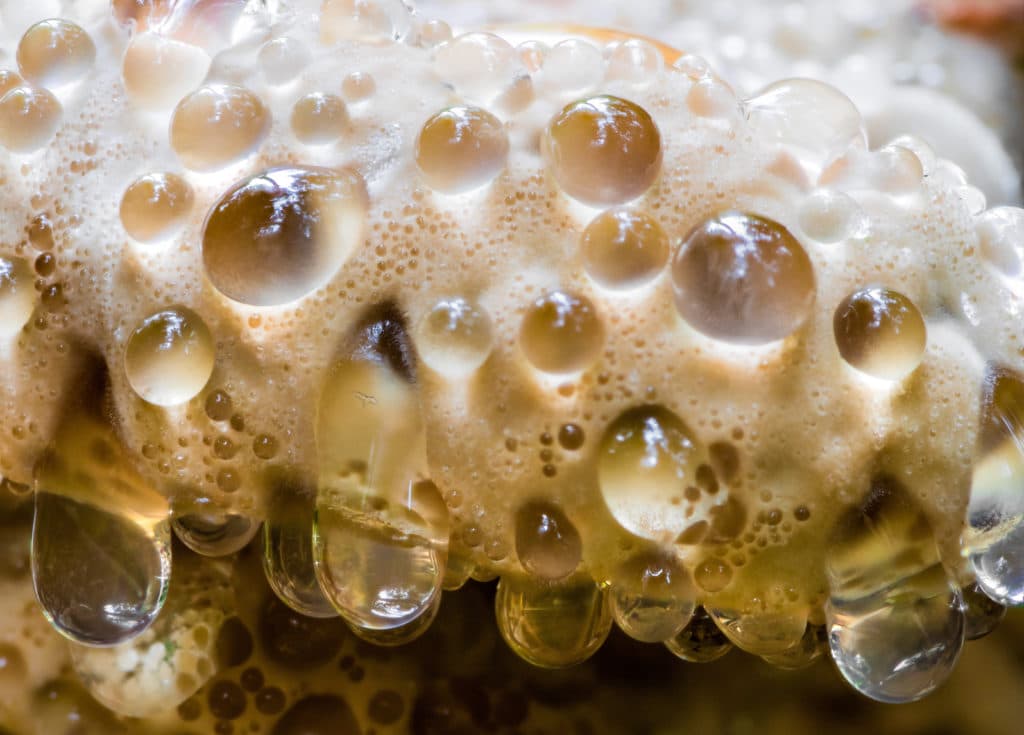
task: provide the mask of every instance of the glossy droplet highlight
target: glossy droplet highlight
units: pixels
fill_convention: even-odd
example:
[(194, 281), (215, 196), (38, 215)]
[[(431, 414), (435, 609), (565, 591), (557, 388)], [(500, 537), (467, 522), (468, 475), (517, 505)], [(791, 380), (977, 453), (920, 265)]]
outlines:
[(35, 275), (31, 266), (24, 259), (13, 257), (0, 257), (0, 339), (9, 339), (17, 336), (29, 321), (34, 311), (37, 299), (37, 294), (34, 287)]
[(207, 275), (215, 288), (229, 298), (251, 306), (274, 306), (297, 300), (327, 283), (361, 241), (368, 204), (365, 185), (360, 175), (352, 171), (311, 168), (278, 168), (268, 170), (235, 184), (214, 206), (206, 220), (202, 241), (203, 261)]
[(492, 322), (486, 311), (478, 305), (466, 299), (456, 297), (439, 301), (419, 322), (416, 333), (416, 341), (420, 358), (432, 369), (447, 376), (462, 377), (470, 375), (486, 361), (492, 349), (494, 338)]
[(667, 649), (680, 659), (695, 663), (706, 663), (719, 659), (734, 647), (729, 640), (719, 629), (711, 618), (702, 607), (697, 607), (689, 623), (676, 635), (664, 643)]
[(685, 498), (687, 487), (697, 487), (697, 469), (706, 462), (705, 451), (689, 428), (678, 416), (662, 406), (646, 405), (627, 410), (610, 424), (602, 437), (598, 462), (598, 479), (602, 497), (613, 516), (627, 531), (648, 539), (671, 542), (692, 524), (680, 499)]
[(933, 532), (926, 518), (894, 479), (883, 477), (876, 480), (862, 506), (848, 512), (835, 529), (825, 562), (831, 593), (825, 608), (832, 656), (845, 679), (859, 692), (882, 702), (911, 702), (931, 692), (949, 676), (963, 646), (965, 623), (960, 592), (941, 563)]
[(544, 143), (544, 152), (554, 178), (568, 195), (588, 205), (597, 207), (618, 205), (639, 197), (651, 187), (659, 175), (662, 161), (661, 137), (657, 126), (647, 111), (632, 102), (614, 96), (597, 96), (569, 104), (551, 120), (547, 128)]
[(582, 559), (582, 541), (576, 528), (557, 505), (543, 501), (533, 501), (525, 504), (517, 511), (515, 518), (515, 548), (521, 564), (528, 572), (544, 579), (555, 580), (563, 579), (573, 573)]
[(624, 208), (605, 211), (590, 222), (582, 234), (581, 250), (587, 274), (601, 286), (614, 290), (627, 290), (642, 286), (653, 280), (664, 267), (668, 259), (669, 251), (668, 237), (657, 221), (645, 213)]
[(172, 526), (179, 539), (187, 546), (198, 554), (212, 557), (225, 556), (241, 550), (254, 538), (259, 529), (259, 523), (243, 515), (196, 512), (175, 515), (172, 521)]
[(901, 293), (882, 287), (869, 287), (851, 294), (838, 307), (833, 317), (834, 334), (838, 350), (843, 359), (857, 369), (874, 377), (887, 380), (898, 380), (914, 370), (923, 358), (927, 338), (924, 319), (914, 303)]
[(202, 318), (185, 307), (179, 306), (156, 313), (149, 317), (132, 333), (125, 348), (124, 367), (131, 387), (144, 401), (161, 406), (179, 405), (192, 399), (203, 389), (212, 374), (215, 361), (215, 344), (208, 328)]
[(474, 107), (456, 106), (442, 111), (431, 117), (424, 125), (416, 141), (416, 163), (427, 184), (435, 190), (448, 194), (458, 194), (480, 187), (494, 179), (505, 168), (509, 150), (508, 135), (501, 121), (486, 110)]
[(142, 176), (130, 184), (123, 195), (120, 206), (120, 219), (127, 233), (136, 240), (146, 243), (160, 242), (176, 234), (188, 219), (192, 209), (194, 198), (191, 186), (181, 177), (172, 173), (155, 173)]
[(533, 665), (552, 669), (563, 668), (583, 662), (597, 651), (606, 639), (611, 629), (612, 621), (605, 593), (588, 580), (566, 582), (559, 584), (538, 584), (530, 580), (503, 577), (499, 583), (495, 604), (496, 617), (500, 633), (510, 648), (522, 658)]
[(54, 137), (63, 117), (63, 109), (56, 97), (47, 89), (26, 87), (16, 87), (0, 97), (0, 145), (15, 153), (25, 154), (30, 153), (44, 146)]
[(673, 262), (673, 275), (677, 309), (690, 326), (709, 337), (739, 344), (764, 344), (784, 338), (796, 331), (810, 316), (815, 298), (815, 278), (812, 264), (805, 250), (787, 229), (777, 222), (758, 216), (736, 212), (728, 212), (704, 221), (690, 233)]
[(543, 372), (556, 374), (577, 372), (590, 366), (599, 356), (604, 340), (604, 328), (593, 304), (587, 298), (560, 291), (555, 291), (535, 301), (529, 308), (523, 320), (520, 335), (520, 345), (525, 356), (532, 365)]
[(661, 642), (673, 638), (686, 626), (695, 610), (696, 592), (685, 569), (675, 558), (667, 554), (647, 552), (637, 555), (620, 566), (613, 576), (610, 597), (611, 608), (614, 619), (624, 633), (641, 642)]
[(344, 101), (339, 96), (317, 92), (306, 95), (298, 100), (293, 107), (290, 123), (293, 133), (299, 141), (309, 145), (326, 145), (336, 141), (342, 137), (349, 125), (349, 115)]
[(216, 84), (202, 87), (188, 95), (176, 106), (171, 120), (170, 133), (171, 146), (188, 169), (203, 172), (215, 171), (237, 161), (253, 152), (263, 140), (270, 128), (270, 113), (258, 95), (242, 87), (231, 85)]
[(41, 86), (56, 87), (81, 79), (93, 66), (96, 54), (96, 48), (88, 33), (78, 25), (65, 20), (52, 19), (39, 22), (27, 30), (19, 42), (17, 50), (17, 60), (20, 73), (26, 79)]

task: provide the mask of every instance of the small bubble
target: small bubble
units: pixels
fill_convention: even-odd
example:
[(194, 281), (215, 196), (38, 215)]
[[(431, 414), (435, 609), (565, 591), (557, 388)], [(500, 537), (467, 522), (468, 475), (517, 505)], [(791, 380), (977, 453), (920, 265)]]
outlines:
[(334, 95), (317, 92), (306, 95), (298, 100), (293, 107), (291, 118), (291, 128), (298, 140), (309, 145), (323, 145), (335, 142), (346, 132), (349, 124), (349, 117), (346, 105), (342, 99)]
[(565, 449), (571, 451), (577, 451), (582, 447), (585, 441), (585, 434), (582, 428), (575, 424), (570, 423), (561, 426), (558, 433), (558, 440), (560, 445)]
[(189, 169), (202, 172), (214, 171), (237, 161), (253, 152), (267, 134), (270, 127), (270, 113), (259, 96), (243, 87), (217, 84), (202, 87), (185, 97), (175, 108), (170, 125), (170, 145)]
[(516, 552), (524, 568), (529, 572), (545, 579), (554, 580), (563, 579), (575, 571), (582, 558), (582, 541), (575, 527), (559, 507), (547, 502), (533, 501), (525, 504), (517, 511), (515, 523), (515, 542)]
[(237, 719), (245, 712), (247, 699), (245, 693), (238, 684), (231, 681), (218, 681), (209, 689), (207, 701), (210, 712), (215, 717), (223, 719)]
[(493, 346), (493, 327), (489, 316), (483, 308), (463, 298), (453, 298), (440, 301), (419, 321), (416, 332), (417, 344), (421, 358), (431, 368), (443, 374), (464, 377), (470, 375), (485, 362)]
[(509, 150), (508, 135), (502, 122), (489, 112), (475, 107), (457, 106), (448, 108), (431, 117), (424, 125), (416, 141), (416, 161), (421, 173), (430, 187), (445, 194), (458, 194), (480, 187), (494, 179), (505, 167)]
[(657, 221), (644, 213), (624, 208), (607, 210), (596, 217), (584, 230), (581, 241), (581, 250), (587, 274), (600, 285), (613, 290), (627, 290), (642, 286), (654, 279), (666, 264), (669, 254), (668, 237)]
[(273, 437), (268, 435), (258, 435), (253, 442), (253, 452), (255, 456), (261, 459), (271, 459), (277, 454), (279, 447), (277, 440)]
[(33, 287), (34, 277), (31, 268), (27, 262), (19, 258), (0, 257), (0, 339), (9, 339), (17, 336), (28, 323), (35, 309), (37, 295)]
[(258, 54), (257, 59), (265, 79), (272, 85), (283, 85), (298, 77), (310, 61), (310, 53), (304, 44), (299, 40), (288, 37), (281, 37), (269, 41), (263, 45)]
[(55, 96), (46, 89), (21, 86), (10, 90), (0, 98), (0, 145), (15, 153), (27, 154), (44, 146), (53, 138), (61, 122), (63, 115), (63, 108)]
[(120, 219), (127, 233), (135, 239), (146, 243), (159, 242), (177, 233), (189, 217), (193, 203), (193, 192), (189, 184), (180, 176), (170, 173), (156, 173), (143, 176), (135, 181), (126, 189), (120, 204)]
[(845, 361), (857, 369), (874, 377), (887, 380), (898, 380), (914, 370), (921, 361), (926, 345), (927, 337), (925, 323), (918, 308), (905, 296), (895, 291), (880, 287), (870, 287), (858, 291), (846, 298), (835, 311), (833, 322), (835, 339), (839, 352)]
[(204, 321), (189, 309), (179, 306), (159, 312), (147, 318), (130, 336), (125, 349), (124, 364), (128, 379), (134, 391), (147, 402), (162, 406), (172, 406), (187, 402), (201, 391), (211, 376), (215, 360), (215, 344)]
[(229, 395), (223, 390), (218, 389), (209, 393), (205, 401), (205, 411), (207, 415), (211, 420), (220, 422), (225, 421), (230, 417), (233, 409), (232, 401)]
[(535, 301), (528, 310), (523, 320), (520, 335), (520, 345), (526, 357), (532, 365), (543, 372), (559, 374), (576, 372), (585, 369), (598, 359), (604, 340), (604, 327), (590, 300), (561, 291), (555, 291)]
[(77, 80), (86, 75), (95, 62), (96, 48), (88, 33), (78, 25), (65, 20), (51, 19), (39, 22), (27, 30), (18, 44), (17, 59), (20, 73), (25, 79), (40, 86), (57, 87)]
[(370, 74), (362, 72), (354, 72), (347, 75), (342, 82), (342, 92), (344, 96), (348, 101), (353, 103), (363, 101), (372, 96), (376, 90), (376, 84), (374, 79)]

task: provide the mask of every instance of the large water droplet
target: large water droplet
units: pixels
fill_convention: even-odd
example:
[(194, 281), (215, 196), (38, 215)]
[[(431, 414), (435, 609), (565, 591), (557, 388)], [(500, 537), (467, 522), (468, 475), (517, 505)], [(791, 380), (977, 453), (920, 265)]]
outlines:
[(203, 260), (207, 275), (215, 287), (227, 297), (251, 306), (273, 306), (295, 301), (327, 283), (361, 241), (368, 203), (365, 185), (359, 174), (352, 171), (309, 168), (279, 168), (268, 170), (238, 183), (221, 198), (208, 215), (203, 234)]
[(857, 369), (874, 377), (886, 380), (898, 380), (914, 370), (920, 362), (926, 346), (926, 329), (923, 317), (913, 302), (901, 293), (883, 287), (870, 287), (859, 290), (844, 299), (835, 312), (833, 322), (836, 343), (842, 358)]
[(172, 406), (187, 402), (199, 393), (207, 383), (213, 371), (215, 360), (215, 342), (204, 321), (189, 309), (179, 306), (156, 313), (147, 318), (130, 336), (125, 349), (124, 363), (127, 376), (133, 390), (145, 401), (159, 406)]
[(179, 231), (191, 213), (194, 197), (191, 186), (181, 177), (172, 173), (152, 173), (141, 177), (128, 186), (122, 198), (120, 206), (120, 219), (127, 233), (140, 242), (151, 243), (166, 239)]
[(576, 372), (585, 369), (598, 359), (604, 340), (604, 328), (593, 304), (586, 298), (560, 291), (556, 291), (540, 298), (532, 304), (523, 319), (520, 335), (520, 345), (526, 358), (533, 366), (542, 371), (555, 374)]
[(562, 668), (581, 663), (598, 650), (610, 632), (612, 621), (605, 593), (588, 579), (570, 581), (557, 584), (537, 583), (531, 580), (503, 577), (499, 583), (495, 606), (499, 630), (507, 643), (520, 657), (537, 666), (548, 668)]
[(550, 580), (564, 579), (575, 571), (582, 558), (582, 541), (575, 527), (558, 506), (545, 501), (532, 501), (524, 504), (516, 513), (515, 528), (515, 548), (521, 563), (526, 570), (539, 577)]
[(444, 110), (431, 117), (422, 128), (416, 142), (416, 162), (429, 187), (447, 194), (457, 194), (480, 187), (494, 179), (505, 167), (509, 151), (508, 135), (502, 122), (486, 110), (474, 107), (456, 106)]
[(636, 555), (619, 567), (613, 577), (610, 597), (612, 613), (617, 624), (630, 637), (645, 642), (661, 642), (673, 638), (688, 624), (695, 609), (696, 594), (687, 572), (675, 558), (667, 554), (647, 552)]
[(35, 276), (29, 263), (20, 258), (0, 257), (0, 339), (9, 339), (20, 333), (31, 317), (35, 308), (37, 296), (34, 286)]
[(657, 221), (645, 213), (625, 208), (606, 210), (589, 223), (582, 235), (581, 250), (587, 274), (601, 286), (615, 290), (627, 290), (642, 286), (654, 279), (668, 261), (669, 247), (668, 237)]
[(20, 40), (17, 51), (17, 61), (21, 75), (30, 82), (47, 87), (57, 87), (78, 80), (90, 70), (95, 60), (96, 48), (88, 33), (78, 25), (65, 20), (51, 19), (39, 22), (28, 29)]
[(82, 644), (108, 646), (121, 643), (145, 631), (154, 622), (167, 594), (171, 569), (171, 544), (168, 502), (135, 473), (114, 433), (106, 425), (78, 412), (64, 421), (50, 450), (38, 467), (32, 540), (32, 572), (36, 595), (48, 619), (59, 632)]
[(676, 636), (664, 642), (667, 649), (678, 657), (686, 661), (697, 663), (707, 663), (722, 657), (734, 647), (702, 607), (698, 607), (687, 625)]
[(942, 565), (929, 521), (893, 479), (884, 477), (876, 480), (865, 503), (841, 519), (831, 541), (826, 560), (831, 595), (826, 607), (831, 653), (841, 673), (854, 688), (873, 699), (886, 702), (906, 702), (921, 698), (939, 686), (950, 674), (964, 642), (965, 622), (960, 591)]
[(784, 338), (799, 328), (812, 313), (815, 295), (815, 278), (812, 264), (805, 250), (787, 229), (777, 222), (753, 215), (735, 212), (728, 212), (704, 221), (691, 232), (678, 252), (673, 264), (677, 308), (682, 316), (693, 328), (710, 337), (740, 344), (763, 344)]
[(202, 87), (183, 98), (174, 111), (170, 128), (170, 144), (186, 167), (196, 171), (205, 172), (217, 170), (237, 161), (253, 152), (270, 130), (270, 113), (258, 95), (246, 88), (230, 85), (215, 84)]

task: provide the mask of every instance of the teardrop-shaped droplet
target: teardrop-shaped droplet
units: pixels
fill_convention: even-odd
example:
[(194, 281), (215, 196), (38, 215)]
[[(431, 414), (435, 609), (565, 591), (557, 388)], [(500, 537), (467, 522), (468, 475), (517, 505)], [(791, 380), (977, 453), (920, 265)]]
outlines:
[(254, 538), (259, 529), (259, 522), (242, 515), (196, 510), (195, 512), (177, 512), (172, 521), (172, 526), (179, 539), (187, 546), (198, 554), (213, 557), (229, 555), (242, 549)]
[(951, 673), (964, 642), (965, 623), (960, 590), (942, 565), (929, 521), (893, 478), (884, 477), (876, 479), (864, 504), (841, 519), (831, 541), (826, 560), (831, 595), (826, 607), (831, 653), (842, 675), (856, 690), (882, 702), (904, 702), (917, 700), (937, 688)]
[(357, 634), (373, 642), (388, 645), (401, 644), (423, 633), (436, 612), (441, 593), (449, 534), (447, 509), (435, 485), (426, 479), (425, 437), (415, 390), (412, 350), (401, 314), (389, 305), (369, 313), (344, 349), (342, 358), (332, 367), (319, 404), (317, 442), (320, 472), (314, 541), (317, 577), (325, 594)]
[(964, 534), (964, 547), (976, 576), (977, 584), (990, 598), (1004, 605), (1015, 606), (1024, 604), (1024, 494), (1020, 491), (1024, 480), (1024, 379), (1017, 373), (1001, 366), (990, 366), (985, 377), (982, 393), (981, 422), (968, 511), (968, 526)]
[(694, 663), (708, 663), (722, 657), (733, 648), (732, 644), (702, 607), (697, 607), (689, 623), (675, 636), (664, 642), (667, 649), (679, 658)]
[(168, 502), (133, 470), (113, 430), (86, 414), (76, 414), (64, 420), (52, 448), (38, 467), (32, 542), (32, 574), (37, 597), (48, 619), (59, 632), (79, 643), (103, 646), (117, 645), (140, 634), (154, 622), (167, 594), (171, 570), (171, 537)]
[(580, 663), (595, 653), (601, 646), (611, 630), (612, 620), (605, 592), (601, 590), (589, 579), (575, 580), (554, 584), (541, 583), (525, 578), (503, 577), (499, 583), (495, 607), (499, 630), (507, 643), (520, 657), (533, 664), (545, 668), (563, 668)]
[(673, 556), (662, 553), (642, 553), (624, 563), (613, 577), (610, 599), (613, 617), (622, 631), (634, 639), (646, 642), (662, 642), (674, 637), (688, 624), (695, 610), (695, 591), (687, 572)]

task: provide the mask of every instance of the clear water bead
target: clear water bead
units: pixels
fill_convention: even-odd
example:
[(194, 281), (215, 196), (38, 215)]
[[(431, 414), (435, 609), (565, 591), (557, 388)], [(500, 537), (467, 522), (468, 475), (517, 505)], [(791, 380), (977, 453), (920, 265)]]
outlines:
[(337, 141), (347, 130), (349, 123), (349, 117), (346, 105), (342, 99), (335, 95), (317, 92), (306, 95), (298, 100), (293, 107), (290, 123), (292, 130), (297, 139), (309, 145), (325, 145)]
[(812, 263), (803, 247), (783, 225), (767, 218), (739, 212), (727, 212), (701, 222), (688, 236), (672, 262), (677, 309), (690, 326), (709, 337), (739, 344), (763, 344), (785, 338), (798, 329), (809, 317), (813, 309), (816, 285)]
[(261, 525), (257, 521), (242, 515), (198, 511), (189, 513), (176, 513), (172, 521), (172, 527), (179, 539), (193, 551), (204, 556), (215, 557), (230, 555), (244, 548), (256, 535)]
[(913, 371), (921, 362), (927, 342), (926, 326), (923, 317), (913, 302), (901, 293), (882, 287), (868, 287), (855, 292), (842, 301), (835, 312), (833, 322), (835, 340), (840, 354), (846, 362), (864, 373), (883, 380), (898, 380)]
[(160, 242), (176, 234), (184, 225), (191, 213), (194, 200), (192, 188), (184, 178), (172, 173), (155, 173), (145, 175), (131, 183), (125, 191), (120, 204), (120, 219), (127, 233), (136, 240), (146, 243)]
[(520, 507), (515, 516), (515, 548), (521, 564), (530, 573), (546, 580), (558, 580), (566, 578), (574, 572), (582, 559), (582, 541), (577, 530), (560, 507), (545, 501), (530, 501)]
[(87, 32), (79, 26), (66, 20), (50, 19), (39, 22), (27, 30), (20, 41), (17, 50), (17, 60), (20, 73), (27, 80), (38, 85), (53, 88), (79, 80), (93, 67), (96, 55), (95, 45)]
[(669, 241), (666, 233), (654, 218), (642, 212), (626, 208), (618, 208), (603, 212), (588, 224), (581, 237), (581, 252), (587, 274), (596, 282), (606, 288), (614, 290), (626, 290), (640, 287), (652, 281), (664, 267), (669, 257)]
[(275, 306), (298, 300), (327, 283), (361, 242), (368, 205), (368, 197), (363, 179), (355, 171), (314, 168), (273, 168), (241, 181), (224, 194), (208, 215), (203, 231), (202, 252), (206, 273), (215, 288), (229, 298), (251, 306)]
[(433, 189), (448, 194), (459, 194), (482, 186), (493, 180), (505, 167), (509, 152), (509, 141), (506, 129), (499, 119), (485, 110), (476, 107), (454, 106), (433, 115), (424, 125), (416, 141), (416, 163), (427, 184)]
[(796, 647), (804, 637), (807, 626), (806, 608), (799, 604), (768, 607), (763, 608), (757, 604), (760, 600), (756, 598), (749, 607), (726, 607), (722, 606), (708, 607), (707, 612), (726, 636), (739, 648), (755, 655), (764, 656), (779, 655)]
[(125, 348), (124, 365), (128, 380), (133, 390), (146, 402), (161, 406), (173, 406), (187, 402), (200, 393), (212, 374), (215, 362), (216, 348), (210, 331), (200, 316), (184, 306), (177, 306), (151, 315), (132, 333)]
[(31, 265), (20, 257), (0, 257), (0, 339), (9, 339), (17, 336), (30, 320), (36, 305), (38, 295), (34, 287), (35, 274)]
[(553, 87), (563, 93), (572, 94), (580, 94), (591, 90), (600, 83), (605, 73), (605, 61), (601, 50), (589, 42), (578, 39), (570, 39), (558, 43), (546, 53), (543, 65), (543, 79), (545, 86)]
[(257, 59), (265, 79), (272, 85), (283, 85), (298, 77), (310, 61), (311, 55), (309, 51), (303, 43), (297, 39), (289, 37), (281, 37), (269, 41), (262, 46), (258, 54)]
[(27, 154), (45, 146), (55, 135), (63, 117), (63, 108), (55, 96), (47, 89), (19, 86), (10, 90), (0, 98), (0, 145), (14, 153)]
[(520, 332), (520, 346), (527, 360), (537, 369), (547, 373), (557, 374), (572, 373), (585, 369), (597, 360), (604, 342), (604, 329), (593, 305), (587, 298), (560, 291), (556, 291), (540, 298), (531, 305), (524, 317)]
[(440, 300), (420, 321), (416, 331), (416, 341), (421, 359), (432, 369), (444, 375), (455, 377), (467, 377), (483, 365), (492, 350), (494, 337), (491, 319), (483, 308), (462, 297)]
[(659, 49), (650, 42), (639, 39), (632, 39), (615, 45), (609, 52), (606, 75), (608, 79), (628, 81), (637, 84), (648, 84), (654, 81), (657, 75), (664, 67), (664, 57)]
[(733, 648), (732, 644), (702, 607), (698, 607), (687, 625), (678, 634), (664, 642), (667, 649), (677, 657), (686, 661), (696, 663), (708, 663), (722, 657)]
[(239, 160), (254, 152), (270, 130), (270, 112), (258, 95), (247, 89), (235, 85), (215, 84), (201, 87), (180, 101), (174, 111), (170, 126), (170, 144), (187, 168), (201, 172), (215, 171)]
[(521, 68), (518, 56), (512, 46), (499, 36), (489, 33), (474, 32), (461, 35), (438, 47), (435, 54), (435, 68), (441, 79), (454, 86), (459, 93), (477, 102), (487, 103), (507, 88), (514, 80)]
[(622, 564), (612, 577), (610, 597), (611, 609), (615, 621), (623, 632), (637, 640), (650, 643), (666, 641), (677, 636), (689, 622), (695, 610), (696, 591), (684, 567), (672, 555), (656, 552), (645, 552), (637, 555)]

